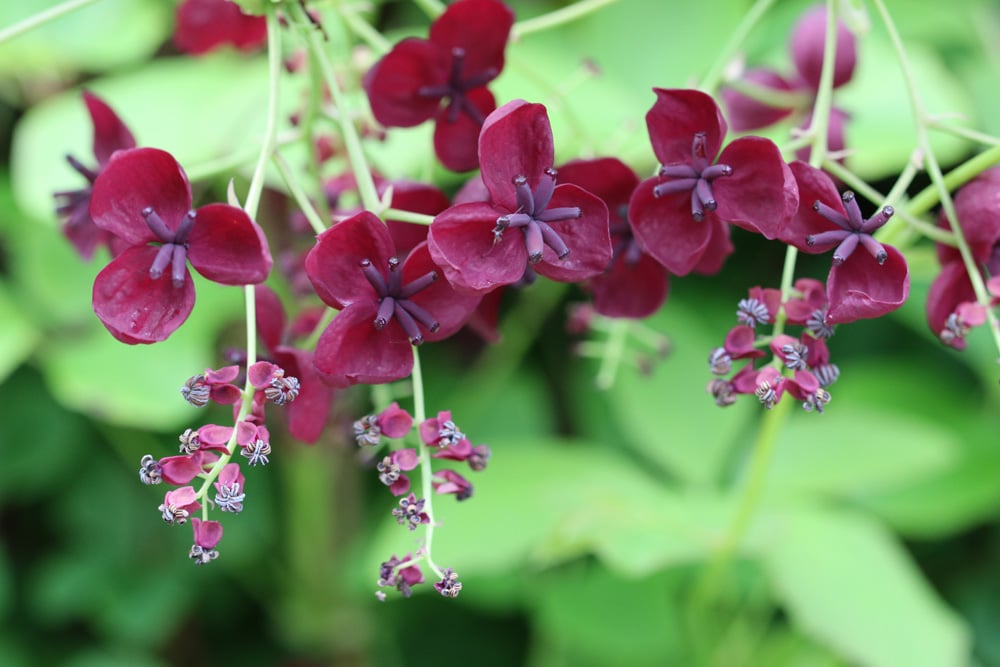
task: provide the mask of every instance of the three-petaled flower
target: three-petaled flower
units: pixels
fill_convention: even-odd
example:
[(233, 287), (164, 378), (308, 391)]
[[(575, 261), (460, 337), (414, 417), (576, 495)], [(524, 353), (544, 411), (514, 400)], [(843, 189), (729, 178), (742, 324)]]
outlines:
[(444, 272), (446, 278), (460, 290), (482, 293), (520, 281), (529, 264), (537, 273), (557, 281), (576, 282), (603, 273), (612, 257), (607, 206), (599, 198), (576, 185), (556, 183), (553, 137), (545, 106), (515, 99), (497, 109), (485, 121), (479, 141), (482, 180), (490, 196), (490, 202), (472, 202), (455, 205), (436, 216), (430, 227), (428, 242), (431, 255)]
[(372, 213), (364, 211), (338, 223), (318, 236), (316, 244), (306, 257), (306, 271), (317, 293), (326, 304), (341, 310), (319, 338), (314, 357), (315, 367), (330, 385), (344, 387), (358, 383), (386, 383), (409, 376), (413, 366), (412, 345), (444, 339), (460, 328), (478, 303), (479, 296), (458, 293), (444, 280), (440, 279), (438, 267), (432, 262), (426, 243), (420, 243), (401, 263), (387, 227)]
[(708, 95), (698, 90), (655, 89), (657, 100), (645, 117), (653, 150), (662, 166), (659, 175), (641, 182), (630, 200), (628, 215), (636, 237), (649, 253), (675, 275), (717, 272), (732, 249), (727, 223), (764, 235), (768, 239), (776, 238), (798, 207), (799, 199), (795, 181), (777, 146), (766, 138), (750, 136), (739, 138), (722, 147), (728, 127), (715, 101)]
[(485, 85), (498, 76), (504, 65), (504, 52), (514, 18), (510, 8), (497, 0), (459, 0), (447, 8), (431, 25), (428, 39), (408, 38), (395, 45), (365, 76), (364, 83), (374, 117), (386, 127), (411, 127), (435, 118), (434, 146), (436, 155), (445, 167), (454, 171), (464, 171), (476, 168), (480, 162), (475, 148), (480, 129), (487, 115), (496, 108), (495, 98)]
[(886, 207), (864, 220), (853, 193), (847, 192), (840, 196), (832, 180), (826, 173), (797, 160), (791, 164), (804, 203), (791, 222), (782, 232), (781, 239), (807, 253), (818, 254), (834, 249), (833, 264), (827, 279), (827, 295), (829, 304), (825, 319), (826, 325), (878, 317), (896, 309), (904, 303), (909, 293), (909, 273), (905, 257), (892, 246), (880, 243), (871, 235), (887, 222), (893, 213), (892, 207)]
[(118, 237), (127, 247), (97, 275), (93, 289), (93, 307), (97, 316), (116, 339), (130, 344), (151, 343), (164, 340), (188, 318), (195, 301), (194, 285), (187, 267), (188, 261), (205, 278), (226, 285), (256, 284), (265, 280), (273, 264), (263, 232), (243, 209), (224, 204), (210, 204), (193, 210), (190, 185), (182, 168), (168, 152), (151, 148), (138, 148), (115, 152), (95, 182), (89, 211), (97, 227)]

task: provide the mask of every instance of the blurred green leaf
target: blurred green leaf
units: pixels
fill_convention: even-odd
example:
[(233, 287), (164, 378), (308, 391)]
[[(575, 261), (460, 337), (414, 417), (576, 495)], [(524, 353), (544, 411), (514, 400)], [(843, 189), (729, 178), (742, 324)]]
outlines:
[(703, 388), (710, 378), (707, 361), (710, 350), (721, 343), (726, 331), (725, 325), (713, 330), (695, 304), (674, 298), (656, 315), (645, 322), (652, 328), (667, 335), (672, 345), (670, 356), (654, 365), (652, 372), (647, 375), (630, 366), (623, 366), (614, 386), (608, 393), (607, 399), (616, 414), (622, 437), (632, 448), (693, 485), (703, 485), (715, 481), (731, 449), (753, 425), (754, 406), (748, 401), (740, 401), (724, 410), (720, 409)]
[(892, 488), (925, 478), (949, 466), (958, 458), (960, 445), (954, 435), (930, 422), (914, 416), (866, 407), (841, 405), (832, 402), (824, 414), (795, 414), (781, 429), (768, 478), (768, 491), (776, 496), (821, 494), (852, 495)]
[[(98, 72), (140, 61), (154, 54), (173, 29), (171, 5), (160, 0), (102, 0), (53, 20), (0, 46), (0, 78), (23, 79), (29, 86), (32, 78), (53, 80), (70, 77), (82, 71)], [(60, 4), (60, 0), (19, 0), (0, 4), (0, 26), (6, 27)]]
[(4, 281), (0, 281), (0, 319), (4, 324), (0, 331), (0, 348), (3, 352), (0, 356), (0, 382), (4, 381), (16, 368), (27, 359), (40, 337), (40, 333), (25, 315), (14, 299), (10, 292), (10, 286)]
[(947, 667), (967, 664), (969, 649), (968, 631), (960, 619), (943, 604), (899, 545), (884, 528), (864, 516), (830, 511), (818, 511), (814, 513), (803, 513), (789, 520), (781, 537), (773, 540), (763, 553), (764, 565), (789, 614), (802, 631), (831, 646), (850, 661), (874, 667)]

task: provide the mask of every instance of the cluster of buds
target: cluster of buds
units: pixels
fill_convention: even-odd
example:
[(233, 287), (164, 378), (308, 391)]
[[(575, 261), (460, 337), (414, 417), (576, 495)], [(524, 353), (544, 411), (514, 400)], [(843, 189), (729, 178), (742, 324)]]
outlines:
[[(195, 539), (188, 556), (200, 566), (218, 558), (217, 545), (222, 538), (223, 528), (220, 522), (206, 519), (211, 505), (220, 511), (235, 514), (242, 512), (246, 497), (244, 476), (238, 463), (229, 461), (238, 447), (250, 466), (268, 464), (271, 449), (269, 432), (264, 423), (264, 403), (286, 405), (298, 395), (298, 379), (285, 376), (283, 369), (263, 360), (250, 366), (246, 376), (254, 391), (248, 415), (238, 408), (244, 393), (234, 384), (240, 374), (239, 366), (229, 366), (216, 370), (210, 369), (189, 379), (181, 389), (182, 396), (195, 406), (204, 407), (210, 402), (234, 406), (234, 426), (206, 424), (196, 429), (187, 429), (178, 437), (180, 454), (157, 459), (148, 454), (141, 458), (139, 476), (144, 485), (165, 483), (178, 487), (166, 492), (163, 501), (158, 508), (164, 521), (172, 525), (183, 525), (190, 519)], [(196, 478), (203, 480), (198, 491), (190, 484)], [(213, 498), (207, 497), (212, 487), (216, 493)], [(193, 515), (201, 509), (201, 518)]]
[[(739, 301), (737, 313), (738, 324), (729, 331), (723, 346), (713, 349), (709, 356), (709, 366), (714, 377), (706, 387), (718, 406), (728, 406), (735, 402), (738, 394), (753, 394), (768, 409), (773, 408), (786, 392), (801, 401), (804, 410), (821, 412), (831, 399), (827, 389), (839, 376), (838, 367), (830, 362), (830, 355), (826, 340), (835, 333), (824, 317), (827, 307), (825, 287), (818, 280), (804, 278), (795, 282), (793, 293), (783, 302), (781, 290), (757, 287), (751, 289), (748, 298)], [(801, 334), (798, 338), (785, 333), (768, 335), (761, 332), (762, 327), (774, 324), (779, 311), (783, 312), (786, 324), (802, 326)], [(755, 362), (766, 355), (765, 348), (770, 350), (773, 359), (759, 369)], [(733, 374), (734, 363), (738, 360), (746, 360), (745, 364)]]
[[(474, 486), (458, 471), (448, 468), (431, 471), (430, 459), (465, 462), (472, 471), (483, 471), (487, 466), (491, 453), (487, 445), (473, 445), (452, 418), (450, 411), (441, 411), (434, 417), (423, 420), (417, 427), (419, 442), (417, 447), (389, 447), (389, 451), (377, 459), (376, 468), (380, 481), (400, 500), (391, 513), (398, 523), (412, 531), (423, 525), (433, 528), (431, 499), (418, 496), (410, 491), (412, 484), (408, 473), (425, 464), (420, 473), (430, 475), (430, 486), (437, 495), (452, 494), (459, 501), (471, 498)], [(381, 565), (378, 583), (379, 588), (396, 587), (405, 598), (410, 595), (412, 586), (425, 581), (419, 563), (425, 559), (434, 571), (443, 577), (434, 587), (444, 597), (456, 597), (463, 586), (452, 569), (439, 570), (431, 561), (429, 553), (418, 551), (416, 556), (407, 555), (403, 560), (393, 556)], [(360, 448), (378, 448), (384, 444), (383, 439), (401, 440), (411, 434), (415, 419), (395, 402), (381, 412), (365, 416), (353, 423), (353, 437)], [(379, 589), (376, 596), (385, 600), (385, 594)]]

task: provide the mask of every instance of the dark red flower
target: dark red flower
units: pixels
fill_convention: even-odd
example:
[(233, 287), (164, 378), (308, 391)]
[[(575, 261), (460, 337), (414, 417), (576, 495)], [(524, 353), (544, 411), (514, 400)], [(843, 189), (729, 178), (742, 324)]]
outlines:
[(137, 148), (115, 152), (94, 184), (90, 213), (97, 226), (121, 239), (126, 248), (97, 275), (93, 290), (93, 307), (99, 319), (116, 338), (129, 344), (162, 342), (186, 320), (194, 305), (194, 286), (187, 267), (188, 260), (199, 273), (210, 280), (227, 285), (257, 284), (265, 280), (273, 264), (263, 232), (243, 209), (223, 204), (211, 204), (192, 210), (191, 189), (183, 169), (168, 152), (151, 148)]
[[(285, 311), (277, 294), (265, 285), (258, 285), (255, 289), (256, 318), (257, 328), (269, 358), (282, 368), (290, 376), (298, 378), (299, 390), (297, 397), (284, 405), (290, 434), (298, 439), (311, 444), (317, 441), (326, 425), (334, 393), (332, 388), (322, 381), (313, 364), (313, 352), (296, 347), (290, 343), (297, 333), (286, 322)], [(311, 330), (300, 334), (308, 336)]]
[(253, 16), (244, 14), (240, 6), (228, 0), (184, 0), (176, 9), (176, 23), (173, 40), (179, 50), (194, 55), (202, 55), (225, 45), (230, 45), (241, 51), (253, 51), (264, 45), (267, 40), (267, 31), (266, 20), (263, 16)]
[[(968, 330), (985, 322), (985, 309), (977, 301), (976, 294), (959, 250), (951, 245), (936, 244), (937, 254), (943, 268), (932, 284), (927, 299), (927, 317), (930, 328), (946, 344), (957, 349), (965, 349)], [(985, 171), (963, 186), (954, 197), (954, 204), (957, 221), (975, 262), (991, 276), (1000, 276), (1000, 167), (994, 167)], [(943, 211), (939, 215), (939, 226), (948, 230), (948, 222)]]
[(70, 165), (89, 182), (86, 186), (78, 190), (56, 192), (57, 212), (63, 221), (62, 231), (81, 257), (90, 260), (98, 245), (108, 245), (112, 250), (116, 250), (114, 236), (96, 226), (91, 217), (89, 210), (93, 184), (116, 150), (135, 148), (136, 142), (131, 132), (114, 111), (102, 99), (84, 89), (82, 96), (93, 124), (93, 154), (97, 161), (96, 168), (87, 167), (74, 157), (67, 154), (66, 158)]
[(634, 236), (628, 217), (628, 201), (640, 181), (634, 171), (617, 158), (600, 158), (588, 160), (574, 160), (558, 169), (561, 182), (578, 185), (601, 198), (608, 206), (613, 257), (605, 272), (588, 280), (583, 287), (592, 294), (595, 311), (607, 317), (644, 318), (656, 312), (666, 299), (669, 285), (667, 270), (643, 249)]
[(674, 275), (685, 275), (694, 270), (705, 273), (719, 269), (731, 249), (727, 223), (761, 234), (770, 240), (777, 237), (798, 206), (798, 193), (794, 179), (775, 143), (760, 137), (743, 137), (728, 144), (720, 153), (727, 130), (727, 124), (714, 100), (701, 91), (654, 89), (657, 99), (646, 117), (652, 147), (662, 166), (658, 175), (639, 184), (630, 201), (628, 216), (639, 243)]
[(412, 127), (435, 118), (434, 148), (442, 165), (455, 172), (477, 168), (476, 140), (485, 118), (497, 105), (486, 85), (498, 76), (504, 65), (504, 52), (514, 18), (512, 11), (499, 0), (458, 0), (447, 8), (431, 25), (428, 39), (408, 38), (400, 42), (366, 74), (364, 84), (374, 116), (383, 125), (390, 127)]
[(425, 242), (420, 244), (400, 263), (387, 227), (371, 212), (363, 211), (335, 225), (321, 234), (306, 259), (306, 271), (317, 293), (325, 303), (341, 311), (322, 334), (317, 344), (314, 360), (315, 367), (329, 384), (342, 387), (358, 383), (386, 383), (406, 377), (412, 372), (413, 358), (411, 346), (448, 337), (460, 328), (480, 299), (476, 295), (458, 294), (445, 280), (439, 280), (439, 270), (432, 261)]
[(867, 220), (862, 219), (859, 206), (852, 192), (846, 192), (840, 196), (832, 180), (826, 173), (798, 160), (791, 165), (804, 204), (782, 232), (782, 240), (812, 255), (834, 249), (833, 264), (827, 279), (827, 296), (829, 304), (825, 320), (828, 325), (881, 316), (896, 309), (904, 303), (909, 293), (909, 272), (904, 256), (891, 246), (880, 243), (871, 235), (893, 215), (892, 207), (885, 207)]
[(545, 106), (515, 100), (497, 109), (486, 121), (479, 139), (482, 178), (490, 196), (490, 202), (472, 202), (453, 206), (437, 216), (430, 227), (428, 241), (431, 254), (449, 281), (462, 290), (484, 293), (501, 286), (519, 282), (529, 264), (537, 273), (558, 281), (575, 282), (603, 273), (612, 256), (608, 225), (607, 206), (598, 198), (576, 185), (556, 183), (553, 138)]

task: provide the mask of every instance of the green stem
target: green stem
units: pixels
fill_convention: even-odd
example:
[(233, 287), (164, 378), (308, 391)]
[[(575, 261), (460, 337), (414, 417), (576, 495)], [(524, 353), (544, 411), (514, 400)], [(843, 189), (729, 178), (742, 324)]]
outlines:
[[(433, 508), (432, 465), (428, 449), (422, 438), (418, 438), (418, 446), (421, 480), (421, 493), (425, 502), (424, 509), (430, 519), (425, 526), (423, 552), (427, 563), (439, 579), (444, 579), (444, 574), (432, 559), (432, 544), (435, 526), (435, 521)], [(412, 380), (414, 404), (414, 419), (418, 426), (427, 419), (422, 374), (422, 370), (418, 348), (414, 347), (413, 352), (414, 364), (412, 374)]]
[(811, 95), (801, 92), (780, 90), (751, 82), (744, 79), (734, 79), (726, 82), (726, 86), (749, 98), (771, 107), (787, 109), (797, 109), (808, 108), (812, 101)]
[(752, 451), (746, 483), (733, 519), (696, 584), (692, 599), (692, 607), (702, 609), (717, 594), (735, 553), (751, 524), (762, 496), (778, 436), (794, 401), (787, 396), (764, 415)]
[(325, 231), (327, 227), (320, 215), (316, 210), (292, 173), (289, 165), (280, 152), (276, 151), (272, 154), (272, 159), (278, 170), (287, 188), (288, 188), (300, 209), (317, 235)]
[(17, 37), (33, 29), (88, 5), (95, 3), (99, 0), (67, 0), (66, 2), (33, 15), (0, 31), (0, 44)]
[(264, 175), (269, 157), (273, 151), (275, 144), (278, 113), (279, 83), (282, 65), (281, 40), (281, 27), (273, 4), (267, 4), (268, 60), (269, 84), (267, 115), (264, 139), (246, 198), (244, 207), (250, 217), (255, 219), (264, 185)]
[[(948, 192), (953, 191), (989, 168), (1000, 163), (1000, 146), (993, 146), (956, 167), (943, 177), (943, 185)], [(912, 215), (919, 215), (928, 211), (941, 201), (937, 183), (932, 183), (912, 198), (908, 205), (908, 209)]]
[(601, 362), (596, 381), (597, 388), (604, 390), (610, 389), (613, 385), (625, 351), (630, 321), (616, 317), (611, 323), (608, 333), (608, 337), (602, 349)]
[(392, 47), (392, 43), (370, 24), (366, 21), (347, 3), (339, 1), (335, 3), (335, 9), (342, 20), (349, 29), (369, 46), (380, 56), (390, 51)]
[(996, 349), (1000, 352), (1000, 323), (991, 307), (991, 296), (987, 289), (978, 265), (965, 238), (957, 217), (950, 191), (949, 185), (946, 181), (929, 140), (927, 128), (929, 118), (917, 89), (916, 84), (904, 46), (896, 28), (882, 0), (872, 0), (884, 24), (897, 57), (906, 86), (912, 112), (915, 120), (917, 136), (917, 146), (923, 153), (928, 174), (939, 195), (941, 204), (954, 237), (955, 245), (959, 252), (978, 302), (984, 307)]
[(319, 64), (323, 77), (331, 96), (344, 143), (364, 208), (375, 211), (379, 210), (380, 202), (369, 166), (352, 115), (348, 113), (348, 107), (343, 93), (337, 80), (331, 63), (323, 47), (321, 36), (304, 14), (304, 10), (296, 3), (289, 3), (291, 10), (296, 16), (310, 52)]
[(744, 17), (739, 25), (730, 33), (730, 38), (718, 53), (716, 60), (698, 86), (702, 91), (713, 94), (722, 81), (723, 73), (735, 54), (743, 44), (750, 33), (776, 0), (757, 0)]
[[(212, 159), (196, 164), (189, 168), (184, 167), (189, 180), (193, 182), (209, 180), (223, 175), (227, 175), (236, 170), (250, 163), (255, 163), (259, 155), (259, 146), (248, 146), (247, 148), (238, 152)], [(301, 140), (299, 129), (278, 134), (275, 140), (274, 148), (276, 149)]]
[(438, 0), (414, 0), (414, 4), (421, 8), (428, 17), (433, 20), (445, 11), (445, 5)]
[(806, 131), (812, 139), (809, 162), (811, 166), (818, 168), (828, 156), (828, 147), (827, 143), (830, 113), (832, 102), (834, 67), (836, 60), (837, 32), (837, 13), (836, 0), (827, 0), (827, 17), (823, 59), (823, 64), (811, 121)]
[(511, 41), (516, 41), (528, 34), (553, 28), (579, 19), (604, 7), (618, 2), (618, 0), (580, 0), (580, 1), (562, 8), (531, 19), (515, 22), (511, 32)]
[(382, 218), (386, 220), (394, 220), (424, 225), (430, 225), (436, 216), (391, 208), (383, 210)]
[(928, 127), (959, 138), (964, 139), (992, 147), (1000, 146), (1000, 138), (981, 132), (967, 128), (950, 124), (939, 119), (929, 120)]

